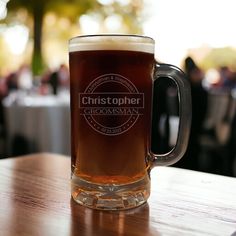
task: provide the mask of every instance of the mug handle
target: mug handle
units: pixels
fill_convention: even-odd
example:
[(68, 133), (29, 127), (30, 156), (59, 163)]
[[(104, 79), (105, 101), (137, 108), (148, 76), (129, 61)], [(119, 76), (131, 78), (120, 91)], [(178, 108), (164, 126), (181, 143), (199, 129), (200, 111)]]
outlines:
[(185, 75), (178, 67), (168, 64), (160, 64), (156, 63), (154, 74), (154, 81), (161, 77), (165, 77), (170, 79), (174, 81), (177, 87), (178, 92), (179, 108), (179, 114), (180, 118), (179, 122), (178, 133), (176, 144), (170, 152), (163, 154), (157, 154), (152, 152), (150, 153), (152, 162), (152, 167), (165, 165), (165, 166), (174, 164), (181, 159), (185, 152), (187, 148), (190, 131), (191, 125), (191, 119), (192, 115), (191, 108), (191, 91), (189, 83)]

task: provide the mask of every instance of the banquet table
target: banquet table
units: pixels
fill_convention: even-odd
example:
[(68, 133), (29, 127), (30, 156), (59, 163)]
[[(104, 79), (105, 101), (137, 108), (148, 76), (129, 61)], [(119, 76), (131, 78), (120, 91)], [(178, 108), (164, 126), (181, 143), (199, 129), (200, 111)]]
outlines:
[(26, 153), (41, 152), (50, 152), (68, 155), (70, 154), (70, 116), (69, 97), (69, 93), (57, 96), (49, 95), (39, 96), (41, 95), (31, 95), (23, 94), (23, 95), (19, 94), (12, 94), (7, 98), (3, 102), (6, 123), (7, 143), (7, 152), (8, 156), (14, 155), (14, 145), (20, 138), (19, 142), (26, 146)]
[(42, 235), (46, 236), (63, 235), (113, 236), (122, 235), (134, 236), (183, 235), (207, 235), (232, 236), (236, 234), (236, 178), (221, 176), (171, 167), (157, 167), (153, 169), (151, 174), (152, 184), (152, 190), (150, 198), (147, 203), (135, 209), (122, 211), (103, 211), (93, 210), (79, 205), (70, 198), (70, 158), (56, 154), (39, 153), (30, 155), (0, 160), (0, 234), (9, 236), (24, 235)]

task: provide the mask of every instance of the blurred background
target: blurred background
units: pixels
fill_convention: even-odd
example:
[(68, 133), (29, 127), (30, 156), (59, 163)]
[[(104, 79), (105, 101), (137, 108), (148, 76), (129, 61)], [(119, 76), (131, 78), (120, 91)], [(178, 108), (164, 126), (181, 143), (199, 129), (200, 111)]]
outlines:
[[(232, 176), (236, 176), (236, 114), (236, 32), (233, 26), (236, 3), (232, 0), (221, 0), (217, 1), (203, 0), (182, 0), (176, 1), (164, 0), (15, 0), (0, 0), (0, 159), (40, 151), (70, 155), (69, 93), (68, 51), (68, 40), (72, 37), (84, 34), (112, 33), (141, 34), (153, 37), (156, 42), (156, 61), (177, 65), (185, 71), (191, 85), (193, 110), (193, 119), (188, 149), (182, 161), (175, 165), (178, 167)], [(176, 142), (179, 118), (177, 89), (174, 84), (164, 79), (155, 84), (156, 94), (154, 99), (160, 106), (154, 107), (154, 117), (152, 143), (152, 150), (159, 152), (165, 152), (171, 150)]]

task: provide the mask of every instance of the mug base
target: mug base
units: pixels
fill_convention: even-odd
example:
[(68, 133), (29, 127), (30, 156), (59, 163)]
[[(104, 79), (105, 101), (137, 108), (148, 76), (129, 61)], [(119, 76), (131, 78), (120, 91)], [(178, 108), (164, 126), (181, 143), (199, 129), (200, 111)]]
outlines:
[(81, 205), (91, 208), (95, 209), (104, 210), (122, 210), (134, 208), (144, 204), (147, 200), (150, 194), (150, 180), (148, 175), (138, 181), (131, 183), (119, 185), (115, 184), (95, 184), (87, 181), (77, 176), (73, 175), (71, 180), (72, 185), (71, 187), (72, 193), (71, 193), (74, 200)]

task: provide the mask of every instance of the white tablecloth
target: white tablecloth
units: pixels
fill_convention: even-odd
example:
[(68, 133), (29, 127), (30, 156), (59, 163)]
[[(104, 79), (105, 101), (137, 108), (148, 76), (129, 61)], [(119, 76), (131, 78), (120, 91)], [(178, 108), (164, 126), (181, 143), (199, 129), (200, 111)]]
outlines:
[(12, 145), (15, 136), (19, 135), (25, 138), (29, 142), (30, 152), (48, 152), (59, 153), (69, 155), (70, 153), (70, 119), (69, 96), (68, 94), (65, 96), (25, 96), (15, 99), (8, 97), (3, 103), (5, 111), (7, 138), (8, 153), (10, 156), (13, 152)]

